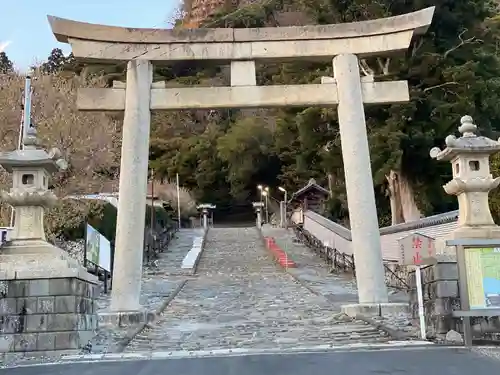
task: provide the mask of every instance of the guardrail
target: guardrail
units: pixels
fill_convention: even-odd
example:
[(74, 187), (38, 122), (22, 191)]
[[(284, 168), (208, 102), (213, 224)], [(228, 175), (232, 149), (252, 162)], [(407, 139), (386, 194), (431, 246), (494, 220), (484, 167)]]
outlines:
[(158, 258), (158, 254), (165, 251), (167, 249), (170, 242), (174, 237), (178, 230), (177, 226), (173, 228), (165, 229), (161, 232), (155, 232), (153, 233), (150, 229), (146, 231), (144, 250), (144, 260), (148, 263)]
[[(354, 258), (354, 254), (348, 254), (330, 246), (326, 245), (301, 226), (296, 226), (294, 229), (297, 239), (312, 250), (326, 262), (330, 266), (332, 271), (340, 271), (353, 274), (355, 277), (356, 270)], [(385, 279), (387, 285), (393, 288), (408, 291), (411, 289), (407, 280), (407, 269), (403, 266), (390, 262), (384, 261)]]

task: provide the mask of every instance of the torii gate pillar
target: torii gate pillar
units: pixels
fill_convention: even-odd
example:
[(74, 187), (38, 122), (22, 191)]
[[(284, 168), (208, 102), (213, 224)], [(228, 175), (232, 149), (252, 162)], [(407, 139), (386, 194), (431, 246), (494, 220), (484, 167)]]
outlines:
[(116, 240), (113, 273), (113, 287), (110, 310), (119, 312), (140, 310), (139, 298), (141, 289), (144, 237), (136, 233), (144, 233), (147, 189), (150, 127), (150, 103), (153, 65), (147, 60), (132, 60), (127, 63), (127, 77), (122, 142)]
[(352, 243), (357, 279), (362, 278), (363, 283), (358, 280), (358, 297), (360, 302), (371, 303), (369, 302), (383, 303), (388, 301), (388, 295), (385, 283), (385, 273), (382, 256), (379, 227), (378, 223), (368, 142), (358, 58), (352, 54), (337, 55), (333, 60), (334, 77), (337, 84), (339, 100), (338, 109), (338, 118), (340, 134), (347, 196), (352, 238)]

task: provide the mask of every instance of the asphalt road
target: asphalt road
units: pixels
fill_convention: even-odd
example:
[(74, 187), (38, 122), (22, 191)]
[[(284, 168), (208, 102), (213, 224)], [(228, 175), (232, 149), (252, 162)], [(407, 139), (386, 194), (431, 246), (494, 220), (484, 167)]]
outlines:
[(223, 357), (189, 358), (110, 362), (75, 363), (11, 368), (0, 370), (0, 375), (157, 375), (161, 374), (190, 375), (325, 375), (339, 374), (362, 375), (372, 374), (395, 375), (466, 375), (475, 374), (486, 375), (499, 373), (500, 361), (460, 348), (437, 348), (425, 349), (413, 348), (408, 349), (310, 353), (255, 355)]

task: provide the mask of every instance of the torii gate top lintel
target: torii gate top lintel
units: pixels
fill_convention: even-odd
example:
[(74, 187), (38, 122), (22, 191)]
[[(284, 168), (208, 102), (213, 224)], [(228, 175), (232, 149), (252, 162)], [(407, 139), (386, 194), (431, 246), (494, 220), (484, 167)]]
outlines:
[[(48, 19), (56, 39), (60, 42), (71, 44), (75, 57), (84, 59), (125, 61), (137, 58), (139, 51), (141, 59), (153, 61), (208, 60), (230, 61), (235, 60), (262, 60), (292, 58), (328, 58), (341, 53), (351, 53), (364, 56), (407, 49), (413, 35), (425, 33), (432, 20), (435, 7), (431, 7), (403, 15), (360, 22), (325, 25), (295, 26), (288, 27), (235, 29), (228, 28), (186, 29), (148, 29), (120, 27), (86, 23), (50, 16)], [(190, 49), (181, 47), (189, 45)]]

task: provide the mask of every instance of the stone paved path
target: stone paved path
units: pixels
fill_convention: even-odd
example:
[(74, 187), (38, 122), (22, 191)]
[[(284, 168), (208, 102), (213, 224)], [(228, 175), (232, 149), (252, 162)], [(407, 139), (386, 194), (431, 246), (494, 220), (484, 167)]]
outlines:
[[(294, 233), (291, 229), (287, 230), (282, 228), (273, 228), (268, 225), (263, 225), (263, 235), (275, 238), (278, 245), (285, 250), (292, 260), (297, 264), (297, 268), (286, 270), (291, 274), (317, 293), (326, 297), (338, 310), (342, 304), (357, 303), (357, 289), (356, 282), (352, 275), (339, 273), (332, 273), (325, 261), (306, 246), (299, 242), (295, 241), (296, 237)], [(418, 333), (418, 327), (412, 326), (412, 320), (409, 314), (403, 313), (395, 313), (381, 317), (374, 318), (377, 322), (382, 323), (391, 328), (405, 332), (416, 337)], [(408, 302), (408, 296), (406, 293), (393, 290), (389, 290), (389, 302)]]
[(208, 233), (206, 245), (195, 276), (190, 279), (164, 312), (159, 320), (136, 337), (125, 350), (129, 352), (146, 351), (206, 350), (232, 348), (268, 348), (306, 346), (313, 345), (387, 341), (385, 334), (363, 323), (350, 320), (343, 315), (325, 298), (314, 294), (278, 267), (265, 249), (256, 228), (212, 228)]
[[(145, 266), (143, 270), (141, 297), (140, 301), (142, 306), (149, 311), (155, 311), (186, 278), (174, 275), (182, 275), (181, 264), (184, 257), (191, 248), (192, 244), (193, 238), (201, 233), (200, 230), (183, 229), (178, 232), (165, 251), (159, 254), (159, 258), (156, 262), (156, 266)], [(117, 342), (122, 339), (127, 332), (129, 328), (104, 328), (99, 331), (97, 336), (92, 340), (92, 352), (97, 353), (106, 352), (112, 349)], [(101, 294), (98, 303), (98, 311), (106, 311), (109, 307), (111, 294)], [(167, 274), (171, 277), (166, 278)]]
[(336, 309), (340, 310), (340, 305), (351, 303), (357, 303), (357, 289), (355, 279), (350, 275), (332, 273), (323, 259), (322, 259), (310, 249), (294, 240), (295, 236), (292, 230), (286, 230), (282, 228), (273, 228), (268, 225), (263, 225), (263, 236), (273, 237), (278, 245), (285, 251), (296, 264), (298, 268), (288, 269), (288, 272), (298, 278), (317, 293), (322, 295), (329, 300)]

